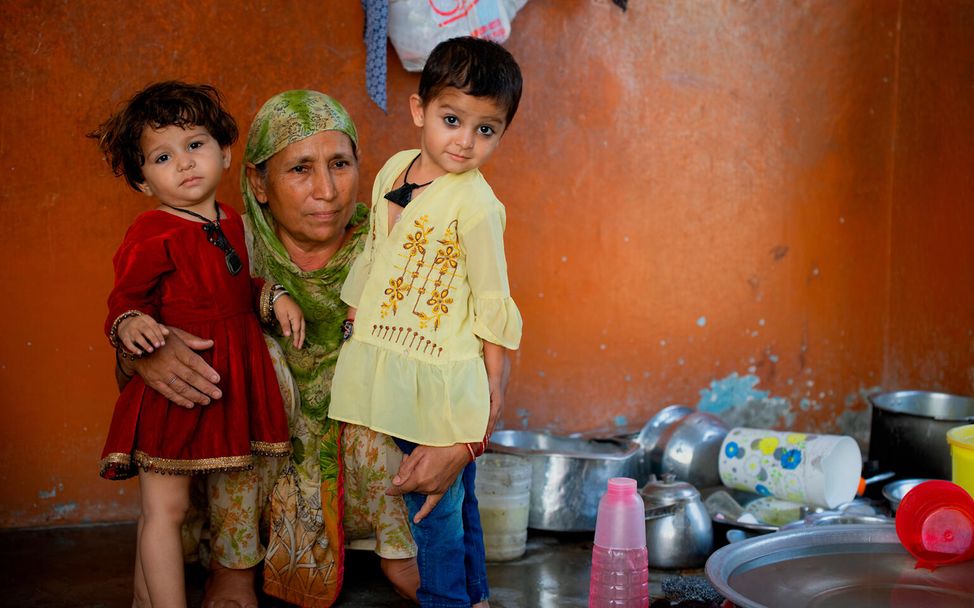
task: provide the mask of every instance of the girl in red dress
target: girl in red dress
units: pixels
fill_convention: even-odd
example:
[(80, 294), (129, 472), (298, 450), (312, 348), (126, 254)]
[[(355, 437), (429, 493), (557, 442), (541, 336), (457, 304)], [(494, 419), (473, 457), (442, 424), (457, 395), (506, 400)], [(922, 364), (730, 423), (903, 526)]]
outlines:
[[(276, 320), (298, 348), (304, 340), (304, 319), (300, 309), (281, 287), (250, 276), (242, 219), (234, 210), (215, 201), (217, 185), (230, 163), (230, 146), (238, 136), (235, 122), (223, 107), (219, 93), (210, 86), (165, 81), (142, 90), (93, 134), (116, 175), (124, 175), (130, 187), (158, 199), (159, 206), (136, 217), (114, 258), (115, 285), (109, 297), (106, 332), (119, 357), (145, 357), (164, 345), (169, 323), (215, 343), (201, 355), (220, 374), (222, 398), (206, 406), (185, 408), (171, 403), (136, 376), (130, 380), (117, 401), (101, 462), (101, 475), (109, 479), (125, 479), (139, 474), (141, 505), (135, 581), (136, 605), (185, 607), (180, 526), (190, 503), (190, 475), (251, 468), (253, 456), (286, 456), (290, 448), (287, 418), (272, 364), (255, 310), (266, 324)], [(247, 512), (260, 513), (256, 505), (245, 505)]]

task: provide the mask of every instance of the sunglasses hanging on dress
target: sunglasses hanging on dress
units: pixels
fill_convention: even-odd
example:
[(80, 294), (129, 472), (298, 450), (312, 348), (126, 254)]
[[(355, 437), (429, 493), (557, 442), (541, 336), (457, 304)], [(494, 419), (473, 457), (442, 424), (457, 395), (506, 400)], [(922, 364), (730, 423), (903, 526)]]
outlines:
[(242, 262), (239, 256), (227, 239), (220, 226), (220, 212), (219, 205), (215, 203), (216, 213), (216, 220), (211, 220), (197, 213), (184, 209), (179, 208), (163, 203), (166, 206), (178, 211), (195, 217), (204, 221), (202, 228), (209, 242), (221, 250), (224, 254), (227, 268), (231, 275), (237, 275), (242, 269)]
[(383, 197), (404, 209), (412, 199), (412, 194), (414, 190), (427, 186), (434, 180), (421, 184), (417, 184), (408, 182), (408, 175), (410, 170), (415, 162), (419, 158), (418, 154), (410, 163), (405, 172), (403, 179), (403, 183), (400, 187), (390, 191)]

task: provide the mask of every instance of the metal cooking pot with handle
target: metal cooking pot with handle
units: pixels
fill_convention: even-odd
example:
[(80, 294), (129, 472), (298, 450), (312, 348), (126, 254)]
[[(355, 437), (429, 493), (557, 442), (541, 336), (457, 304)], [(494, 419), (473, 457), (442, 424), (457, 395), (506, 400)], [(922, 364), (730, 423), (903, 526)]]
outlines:
[(924, 391), (899, 391), (868, 396), (872, 409), (869, 455), (870, 460), (877, 460), (881, 469), (894, 471), (899, 478), (920, 478), (951, 479), (951, 463), (949, 446), (946, 439), (946, 431), (957, 426), (974, 423), (974, 398), (950, 394)]

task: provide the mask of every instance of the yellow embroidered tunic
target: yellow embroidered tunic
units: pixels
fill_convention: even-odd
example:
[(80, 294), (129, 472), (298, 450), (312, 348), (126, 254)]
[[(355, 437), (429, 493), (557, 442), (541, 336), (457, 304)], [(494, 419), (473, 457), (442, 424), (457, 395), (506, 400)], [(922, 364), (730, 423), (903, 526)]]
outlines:
[(423, 445), (442, 446), (483, 440), (489, 411), (489, 392), (482, 350), (482, 339), (514, 350), (519, 347), (522, 318), (510, 294), (503, 243), (505, 211), (479, 170), (440, 176), (411, 202), (389, 232), (387, 201), (383, 198), (419, 151), (410, 149), (393, 156), (378, 173), (373, 190), (370, 229), (363, 251), (354, 263), (342, 290), (341, 299), (357, 310), (353, 336), (342, 348), (334, 377), (329, 416)]

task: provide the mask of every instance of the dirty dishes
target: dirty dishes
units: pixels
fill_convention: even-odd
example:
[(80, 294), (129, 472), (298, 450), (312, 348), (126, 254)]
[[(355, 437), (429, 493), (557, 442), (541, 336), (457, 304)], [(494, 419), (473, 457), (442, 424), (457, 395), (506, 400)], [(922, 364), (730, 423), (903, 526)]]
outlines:
[(652, 475), (672, 474), (678, 479), (700, 487), (707, 487), (718, 484), (717, 459), (721, 443), (729, 427), (718, 417), (708, 413), (695, 411), (683, 405), (671, 405), (662, 409), (646, 423), (634, 439), (641, 449), (633, 472), (642, 483)]
[(854, 498), (859, 484), (862, 465), (861, 453), (855, 440), (847, 436), (784, 432), (739, 427), (730, 430), (722, 444), (719, 457), (719, 474), (721, 482), (726, 486), (798, 503), (820, 506), (831, 509)]
[(598, 498), (611, 477), (631, 477), (635, 461), (639, 454), (639, 445), (631, 441), (600, 441), (551, 435), (531, 431), (501, 430), (492, 435), (489, 447), (490, 451), (520, 456), (528, 460), (532, 467), (532, 483), (528, 526), (535, 529), (558, 531), (591, 531), (595, 529)]

